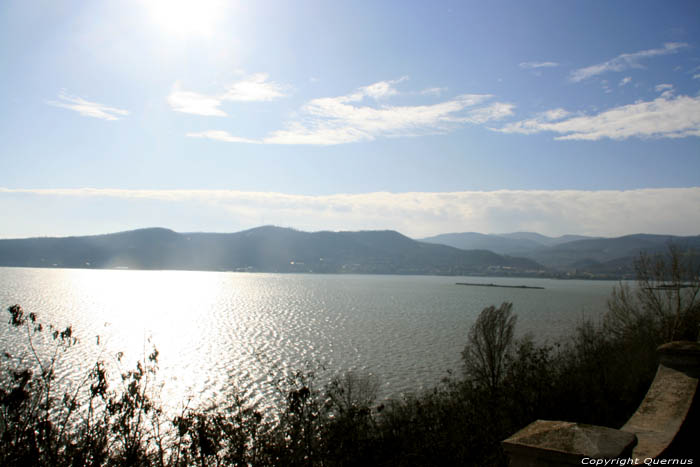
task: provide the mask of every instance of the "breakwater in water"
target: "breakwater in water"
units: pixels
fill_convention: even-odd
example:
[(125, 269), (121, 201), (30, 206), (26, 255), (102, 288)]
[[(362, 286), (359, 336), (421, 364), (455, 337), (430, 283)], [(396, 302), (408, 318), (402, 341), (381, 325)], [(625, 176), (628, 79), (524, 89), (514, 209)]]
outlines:
[(542, 290), (545, 288), (541, 286), (514, 285), (508, 285), (489, 283), (475, 283), (457, 282), (456, 285), (470, 286), (485, 287), (511, 288), (522, 289), (537, 289)]

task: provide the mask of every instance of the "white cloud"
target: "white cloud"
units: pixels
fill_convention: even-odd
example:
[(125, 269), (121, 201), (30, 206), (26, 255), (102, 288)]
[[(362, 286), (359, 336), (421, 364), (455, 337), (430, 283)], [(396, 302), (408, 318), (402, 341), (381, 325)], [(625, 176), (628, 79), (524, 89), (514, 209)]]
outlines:
[(423, 90), (419, 92), (419, 94), (426, 95), (439, 96), (447, 90), (447, 88), (443, 87), (432, 87)]
[(628, 77), (624, 77), (622, 80), (621, 79), (618, 85), (620, 86), (624, 86), (628, 84), (632, 81), (632, 78), (630, 76), (626, 76)]
[(360, 94), (359, 92), (360, 99), (365, 96), (377, 99), (381, 99), (391, 97), (400, 93), (392, 86), (408, 79), (407, 77), (403, 77), (397, 80), (382, 81), (360, 88)]
[[(91, 212), (103, 204), (102, 198), (111, 198), (124, 204), (125, 209), (110, 212), (110, 221), (132, 229), (134, 217), (143, 204), (149, 216), (157, 211), (160, 225), (182, 231), (205, 231), (214, 229), (205, 224), (189, 225), (189, 214), (208, 213), (221, 231), (241, 230), (266, 223), (294, 227), (307, 231), (331, 230), (393, 229), (416, 238), (442, 233), (463, 231), (492, 232), (535, 231), (550, 235), (573, 233), (608, 236), (616, 236), (640, 232), (696, 235), (700, 230), (700, 218), (697, 214), (697, 207), (700, 203), (700, 187), (654, 189), (585, 191), (581, 190), (509, 190), (487, 191), (337, 194), (313, 196), (265, 192), (244, 192), (229, 190), (140, 190), (84, 188), (78, 189), (16, 189), (0, 188), (0, 208), (12, 212), (16, 203), (40, 213), (46, 225), (66, 225), (68, 230), (86, 212)], [(28, 233), (32, 216), (15, 219), (11, 228)], [(125, 212), (125, 217), (114, 220), (114, 212)], [(76, 219), (65, 218), (65, 212), (74, 212)], [(2, 236), (12, 236), (12, 231), (4, 228)], [(33, 235), (58, 234), (40, 230)], [(65, 203), (71, 210), (55, 209)], [(71, 230), (68, 234), (82, 234), (87, 232)], [(51, 203), (42, 202), (43, 197), (51, 197)], [(153, 217), (148, 217), (148, 225), (153, 225)]]
[(521, 62), (519, 65), (520, 68), (527, 69), (550, 68), (559, 66), (559, 63), (550, 61), (542, 61), (540, 62), (532, 61), (530, 62)]
[(693, 77), (693, 79), (700, 79), (700, 74), (694, 74)]
[(595, 115), (583, 115), (552, 122), (540, 116), (508, 124), (497, 130), (506, 133), (532, 134), (543, 132), (551, 132), (561, 134), (554, 139), (567, 140), (597, 140), (605, 138), (620, 140), (632, 137), (676, 138), (691, 136), (700, 136), (700, 97), (679, 96), (674, 98), (668, 90), (655, 100), (646, 102), (642, 101), (610, 109)]
[(515, 105), (508, 103), (496, 102), (483, 107), (476, 108), (473, 110), (469, 111), (465, 117), (455, 119), (454, 121), (477, 124), (483, 124), (491, 121), (500, 120), (506, 117), (513, 115), (513, 110)]
[(409, 79), (405, 76), (395, 80), (380, 81), (367, 86), (360, 87), (354, 92), (350, 94), (333, 98), (322, 98), (327, 100), (334, 99), (341, 103), (360, 102), (367, 98), (371, 98), (375, 100), (379, 100), (393, 96), (398, 95), (399, 92), (394, 85)]
[(667, 98), (668, 98), (672, 97), (674, 88), (675, 87), (671, 84), (660, 84), (654, 87), (656, 92), (660, 92), (662, 97)]
[(79, 97), (70, 96), (61, 91), (58, 97), (59, 101), (48, 101), (47, 104), (57, 107), (69, 109), (77, 112), (81, 115), (110, 121), (119, 120), (120, 117), (130, 115), (127, 110), (106, 106), (102, 104), (85, 100)]
[[(500, 102), (491, 102), (493, 95), (460, 95), (450, 100), (430, 105), (400, 106), (392, 106), (375, 102), (399, 93), (393, 86), (406, 78), (393, 81), (383, 81), (362, 87), (349, 95), (314, 99), (306, 103), (301, 109), (302, 118), (288, 123), (285, 129), (274, 131), (258, 141), (221, 133), (215, 139), (233, 142), (258, 142), (268, 144), (289, 144), (330, 145), (373, 140), (379, 137), (410, 136), (448, 132), (461, 124), (470, 123), (480, 124), (500, 119), (513, 114), (514, 105)], [(189, 136), (208, 137), (204, 132)], [(365, 102), (368, 97), (374, 101), (370, 103)]]
[(548, 122), (560, 120), (567, 117), (572, 114), (570, 112), (562, 108), (557, 108), (555, 109), (551, 109), (542, 113), (538, 114), (538, 118)]
[(196, 132), (191, 132), (186, 134), (187, 137), (198, 138), (203, 138), (216, 140), (225, 142), (248, 143), (257, 143), (257, 141), (244, 138), (237, 137), (232, 135), (225, 131), (221, 130), (206, 130), (208, 131)]
[(268, 75), (264, 73), (258, 73), (233, 83), (222, 93), (209, 95), (182, 90), (180, 83), (175, 83), (167, 100), (173, 111), (205, 116), (228, 116), (220, 107), (225, 101), (248, 102), (257, 102), (270, 101), (286, 96), (286, 87), (282, 85), (268, 80)]
[(224, 116), (228, 115), (224, 111), (220, 109), (222, 102), (221, 98), (180, 90), (180, 85), (176, 82), (171, 93), (168, 97), (168, 102), (173, 111), (205, 116)]
[(689, 46), (685, 43), (673, 42), (665, 43), (663, 48), (651, 49), (630, 53), (622, 54), (612, 59), (605, 62), (574, 70), (570, 75), (570, 80), (574, 82), (578, 82), (594, 76), (613, 71), (618, 72), (633, 68), (642, 68), (639, 62), (652, 57), (676, 53), (679, 49)]
[(222, 100), (231, 101), (245, 101), (249, 102), (254, 101), (269, 101), (284, 97), (287, 95), (285, 91), (286, 87), (277, 83), (268, 81), (268, 75), (265, 73), (256, 73), (243, 80), (233, 83), (221, 97)]

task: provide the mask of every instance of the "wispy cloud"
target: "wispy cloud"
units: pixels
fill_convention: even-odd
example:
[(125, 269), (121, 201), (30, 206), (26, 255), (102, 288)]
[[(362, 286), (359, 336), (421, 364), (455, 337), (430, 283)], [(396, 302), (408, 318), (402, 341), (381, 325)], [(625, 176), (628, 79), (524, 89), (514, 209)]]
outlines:
[(609, 72), (620, 72), (632, 68), (642, 68), (641, 61), (657, 56), (666, 55), (676, 53), (681, 49), (687, 47), (689, 44), (678, 42), (670, 42), (665, 44), (662, 48), (651, 49), (630, 53), (621, 54), (614, 58), (604, 62), (586, 67), (577, 69), (571, 72), (570, 76), (570, 80), (574, 82), (578, 82), (594, 76)]
[(173, 111), (205, 116), (224, 116), (228, 115), (220, 108), (223, 99), (215, 96), (210, 96), (188, 91), (182, 91), (178, 82), (173, 87), (172, 91), (168, 97), (168, 102)]
[(545, 132), (559, 133), (555, 139), (564, 140), (599, 140), (605, 138), (620, 140), (632, 137), (677, 138), (692, 136), (700, 136), (700, 97), (681, 96), (673, 97), (665, 84), (658, 90), (664, 90), (661, 96), (651, 101), (643, 101), (610, 109), (595, 115), (581, 115), (568, 118), (559, 118), (553, 121), (540, 115), (533, 118), (511, 123), (496, 130), (507, 133), (531, 134)]
[(632, 81), (632, 78), (628, 76), (620, 80), (618, 86), (622, 87), (628, 84)]
[(447, 132), (460, 125), (470, 123), (479, 124), (500, 119), (513, 114), (513, 104), (492, 101), (493, 95), (460, 95), (450, 100), (429, 105), (393, 106), (383, 103), (384, 100), (399, 93), (394, 86), (406, 78), (392, 81), (381, 81), (358, 89), (348, 95), (314, 99), (306, 103), (300, 110), (301, 118), (288, 123), (285, 129), (273, 131), (259, 141), (238, 137), (221, 131), (192, 133), (187, 136), (209, 138), (231, 142), (256, 142), (266, 144), (282, 144), (331, 145), (373, 140), (380, 137), (412, 136)]
[(500, 120), (509, 116), (513, 115), (514, 105), (509, 103), (496, 102), (470, 110), (464, 117), (453, 119), (457, 122), (477, 124), (484, 124), (493, 121)]
[(660, 84), (655, 86), (655, 90), (656, 92), (660, 92), (662, 97), (668, 98), (672, 97), (674, 89), (674, 86), (671, 84)]
[(233, 83), (223, 92), (211, 95), (182, 90), (180, 83), (175, 83), (168, 98), (168, 102), (173, 111), (205, 116), (228, 116), (220, 107), (225, 101), (246, 102), (258, 102), (271, 101), (286, 96), (287, 87), (275, 82), (268, 81), (268, 75), (264, 73), (257, 73)]
[(264, 73), (256, 73), (243, 80), (231, 84), (221, 98), (227, 101), (244, 101), (248, 102), (270, 101), (287, 96), (286, 91), (287, 87), (276, 82), (268, 81), (268, 74)]
[(76, 96), (71, 96), (61, 92), (56, 100), (47, 101), (47, 104), (57, 107), (65, 108), (79, 113), (84, 116), (106, 120), (118, 120), (122, 117), (130, 114), (127, 110), (107, 106), (96, 102), (92, 102)]
[(432, 87), (420, 91), (419, 94), (426, 95), (439, 96), (443, 93), (446, 92), (447, 88), (443, 87)]
[[(102, 204), (105, 197), (124, 203), (126, 217), (117, 219), (110, 213), (110, 224), (131, 228), (141, 205), (147, 205), (148, 225), (153, 225), (153, 202), (158, 202), (158, 221), (161, 225), (183, 231), (215, 230), (208, 224), (188, 224), (189, 214), (200, 220), (200, 213), (207, 212), (219, 231), (254, 227), (266, 223), (295, 227), (304, 230), (337, 230), (394, 229), (416, 238), (448, 232), (470, 231), (487, 232), (535, 231), (551, 235), (578, 233), (592, 235), (615, 236), (640, 232), (691, 235), (700, 231), (700, 218), (697, 214), (697, 207), (700, 202), (700, 187), (683, 188), (587, 191), (577, 190), (509, 190), (485, 191), (336, 194), (315, 196), (265, 192), (245, 192), (229, 190), (139, 190), (82, 188), (76, 189), (16, 189), (0, 188), (0, 207), (12, 213), (13, 203), (21, 202), (25, 210), (29, 205), (54, 225), (64, 225), (70, 230), (83, 214), (74, 209), (77, 204), (87, 212)], [(32, 215), (12, 226), (27, 233)], [(70, 210), (55, 210), (67, 196)], [(75, 212), (76, 219), (65, 219), (65, 212)], [(52, 197), (52, 203), (42, 202), (38, 197)], [(7, 237), (10, 231), (6, 229), (1, 234)], [(69, 230), (70, 234), (86, 233)], [(43, 235), (57, 231), (34, 233)]]
[(225, 142), (236, 143), (246, 143), (257, 144), (260, 142), (255, 140), (237, 137), (232, 135), (225, 131), (221, 130), (207, 130), (200, 132), (190, 132), (186, 134), (187, 137), (198, 138), (202, 138), (216, 140)]
[(560, 63), (551, 61), (531, 61), (527, 62), (521, 62), (519, 65), (520, 68), (525, 69), (530, 69), (549, 68), (558, 67)]
[(396, 80), (382, 81), (360, 88), (360, 92), (356, 96), (354, 100), (358, 100), (359, 101), (366, 96), (377, 100), (387, 98), (399, 94), (399, 92), (394, 85), (402, 82), (408, 79), (408, 78), (404, 76)]
[(538, 119), (549, 122), (556, 121), (563, 119), (571, 115), (572, 113), (562, 108), (557, 108), (555, 109), (551, 109), (547, 111), (541, 113), (537, 115)]

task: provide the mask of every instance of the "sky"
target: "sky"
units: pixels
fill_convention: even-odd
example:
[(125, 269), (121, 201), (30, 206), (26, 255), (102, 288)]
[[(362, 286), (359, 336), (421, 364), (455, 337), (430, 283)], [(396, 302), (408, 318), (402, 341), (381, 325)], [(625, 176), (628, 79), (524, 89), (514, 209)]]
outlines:
[(3, 0), (0, 11), (0, 238), (97, 234), (155, 226), (186, 232), (233, 232), (269, 224), (309, 231), (392, 229), (416, 238), (451, 232), (496, 233), (533, 230), (548, 235), (578, 234), (612, 236), (639, 233), (699, 235), (700, 227), (700, 1), (614, 1), (325, 1), (121, 0), (103, 1)]

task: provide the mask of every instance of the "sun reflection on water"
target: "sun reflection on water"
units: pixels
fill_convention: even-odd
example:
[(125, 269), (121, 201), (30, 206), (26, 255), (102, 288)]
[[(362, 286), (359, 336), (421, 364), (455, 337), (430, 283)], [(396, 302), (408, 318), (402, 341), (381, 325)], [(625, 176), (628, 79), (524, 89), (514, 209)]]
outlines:
[[(79, 380), (99, 358), (115, 368), (117, 351), (125, 354), (119, 365), (122, 371), (133, 369), (137, 361), (145, 359), (155, 346), (160, 352), (156, 386), (162, 386), (161, 403), (165, 410), (176, 411), (189, 401), (190, 408), (210, 400), (221, 401), (236, 387), (261, 409), (272, 406), (279, 395), (274, 383), (283, 372), (323, 364), (329, 371), (318, 380), (320, 385), (330, 373), (352, 370), (376, 373), (382, 381), (382, 397), (430, 387), (444, 377), (448, 369), (460, 370), (460, 355), (469, 327), (482, 307), (508, 299), (514, 302), (519, 316), (519, 329), (543, 338), (559, 335), (574, 326), (585, 309), (590, 317), (603, 310), (612, 285), (600, 282), (544, 281), (547, 290), (536, 291), (509, 289), (455, 287), (458, 278), (441, 277), (298, 275), (172, 271), (79, 270), (0, 268), (0, 302), (4, 308), (19, 302), (27, 312), (36, 312), (44, 322), (61, 326), (72, 325), (81, 343), (70, 352), (62, 369), (69, 379)], [(12, 345), (9, 334), (1, 334), (2, 345)], [(111, 381), (119, 384), (116, 370)]]
[[(227, 282), (221, 275), (205, 272), (173, 271), (78, 271), (70, 275), (74, 293), (88, 293), (94, 306), (90, 311), (91, 329), (101, 322), (100, 343), (114, 353), (124, 353), (120, 366), (125, 370), (131, 369), (137, 360), (143, 360), (155, 347), (159, 352), (159, 380), (163, 386), (163, 396), (171, 403), (213, 395), (210, 370), (217, 359), (227, 360), (234, 355), (221, 355), (224, 349), (216, 348), (222, 328), (219, 316), (212, 313), (223, 296), (245, 294), (245, 285)], [(237, 348), (228, 348), (232, 354), (237, 352)]]

